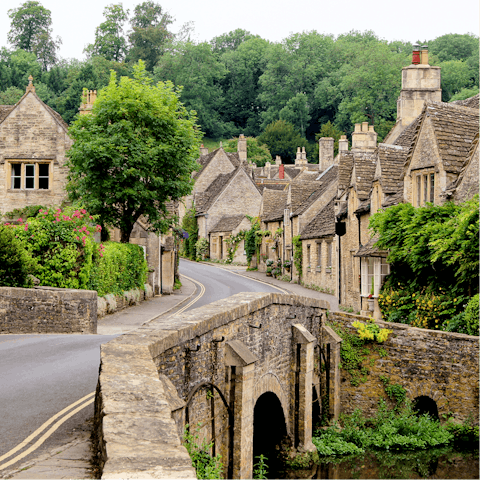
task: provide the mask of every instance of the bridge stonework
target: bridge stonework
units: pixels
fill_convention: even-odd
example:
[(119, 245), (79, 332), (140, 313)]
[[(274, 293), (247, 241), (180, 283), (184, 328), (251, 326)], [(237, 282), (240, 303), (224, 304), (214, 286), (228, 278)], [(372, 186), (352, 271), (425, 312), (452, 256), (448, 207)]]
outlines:
[[(352, 387), (344, 371), (339, 368), (341, 339), (334, 331), (338, 324), (351, 329), (351, 322), (362, 317), (334, 312), (327, 315), (328, 303), (294, 295), (258, 293), (243, 293), (167, 319), (159, 319), (101, 346), (101, 364), (95, 404), (94, 441), (103, 478), (195, 478), (195, 472), (181, 439), (186, 424), (199, 441), (214, 442), (211, 454), (221, 454), (226, 476), (233, 478), (252, 478), (255, 406), (260, 398), (278, 402), (283, 413), (285, 430), (297, 448), (311, 451), (312, 413), (312, 389), (322, 398), (328, 391), (330, 419), (359, 406), (366, 414), (372, 413), (379, 398), (386, 398), (379, 377), (382, 372), (407, 388), (408, 395), (413, 399), (421, 395), (430, 396), (439, 403), (439, 413), (455, 407), (459, 419), (465, 418), (476, 401), (478, 419), (478, 337), (415, 329), (396, 324), (387, 324), (395, 332), (384, 345), (390, 355), (376, 360), (369, 374), (369, 382)], [(330, 368), (329, 382), (326, 386), (326, 374), (320, 366), (324, 361)], [(465, 406), (459, 403), (459, 395), (465, 395)]]

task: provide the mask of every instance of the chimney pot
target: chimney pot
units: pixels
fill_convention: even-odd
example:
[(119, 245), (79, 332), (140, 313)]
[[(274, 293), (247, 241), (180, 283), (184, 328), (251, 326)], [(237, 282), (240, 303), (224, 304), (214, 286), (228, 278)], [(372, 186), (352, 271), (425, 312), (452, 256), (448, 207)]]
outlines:
[(362, 122), (362, 127), (361, 131), (364, 132), (368, 132), (368, 122)]
[(413, 46), (412, 53), (412, 64), (416, 65), (420, 64), (420, 47), (418, 44), (414, 44)]
[(360, 132), (361, 132), (361, 125), (360, 123), (356, 123), (355, 126), (355, 133)]
[(428, 47), (429, 46), (425, 45), (423, 47), (422, 45), (421, 56), (421, 64), (424, 65), (429, 65), (428, 51)]
[(368, 129), (369, 132), (374, 132), (374, 125), (370, 125)]

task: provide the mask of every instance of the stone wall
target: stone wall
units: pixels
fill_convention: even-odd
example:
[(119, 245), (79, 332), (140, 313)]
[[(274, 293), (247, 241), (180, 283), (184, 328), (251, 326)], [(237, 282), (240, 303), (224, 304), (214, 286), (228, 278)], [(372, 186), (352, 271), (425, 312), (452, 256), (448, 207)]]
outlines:
[[(307, 284), (313, 284), (325, 289), (325, 293), (337, 294), (338, 278), (338, 267), (337, 263), (338, 251), (337, 237), (328, 237), (330, 238), (302, 240), (303, 268), (302, 277), (302, 281)], [(329, 243), (331, 246), (331, 263), (328, 262), (328, 253)], [(308, 261), (308, 246), (310, 246), (310, 264)], [(319, 252), (319, 245), (321, 245), (321, 251)], [(321, 258), (319, 262), (319, 253)]]
[[(370, 354), (363, 363), (367, 365), (368, 373), (365, 378), (367, 382), (355, 386), (351, 385), (350, 376), (345, 370), (341, 370), (341, 408), (344, 413), (351, 413), (355, 408), (359, 408), (367, 415), (371, 415), (375, 412), (380, 398), (388, 399), (379, 375), (388, 376), (392, 384), (399, 384), (406, 389), (408, 398), (413, 401), (420, 396), (428, 396), (437, 403), (438, 411), (441, 421), (444, 415), (453, 415), (456, 420), (464, 421), (471, 413), (478, 424), (479, 402), (479, 337), (461, 334), (416, 328), (401, 324), (377, 321), (378, 326), (394, 331), (385, 342), (377, 345), (386, 351), (386, 356), (380, 357), (378, 350)], [(351, 324), (355, 319), (365, 322), (368, 318), (341, 312), (331, 312), (328, 319), (331, 324), (337, 324), (348, 330), (355, 331)]]
[(62, 334), (80, 333), (85, 334), (97, 334), (97, 292), (93, 291), (56, 288), (50, 287), (20, 288), (10, 287), (0, 287), (0, 334), (45, 334), (49, 333)]

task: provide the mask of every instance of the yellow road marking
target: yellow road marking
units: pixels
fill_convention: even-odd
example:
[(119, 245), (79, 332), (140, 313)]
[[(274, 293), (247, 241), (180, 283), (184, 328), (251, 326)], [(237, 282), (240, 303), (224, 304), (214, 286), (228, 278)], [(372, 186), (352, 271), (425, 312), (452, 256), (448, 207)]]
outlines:
[(180, 275), (182, 276), (199, 285), (200, 285), (201, 289), (200, 294), (194, 299), (189, 303), (181, 309), (174, 313), (177, 314), (181, 313), (184, 311), (199, 300), (204, 294), (206, 290), (205, 286), (200, 282), (189, 277), (183, 274)]
[(28, 437), (18, 445), (8, 452), (0, 457), (0, 461), (12, 455), (26, 446), (47, 427), (59, 417), (80, 403), (88, 399), (86, 402), (64, 417), (52, 426), (34, 445), (24, 452), (6, 463), (0, 465), (0, 470), (1, 470), (18, 461), (23, 458), (36, 449), (55, 431), (59, 428), (59, 426), (75, 414), (93, 402), (95, 398), (88, 398), (94, 396), (96, 392), (92, 392), (64, 409), (52, 417)]

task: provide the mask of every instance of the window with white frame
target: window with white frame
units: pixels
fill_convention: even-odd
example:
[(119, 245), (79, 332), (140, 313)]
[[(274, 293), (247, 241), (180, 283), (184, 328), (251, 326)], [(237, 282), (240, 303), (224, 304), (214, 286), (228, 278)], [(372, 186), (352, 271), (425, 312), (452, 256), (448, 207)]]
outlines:
[(361, 296), (368, 297), (371, 293), (374, 297), (378, 297), (381, 287), (382, 286), (386, 276), (390, 273), (390, 266), (387, 262), (385, 257), (361, 257)]
[(30, 162), (10, 162), (11, 168), (11, 184), (10, 188), (13, 190), (48, 190), (50, 187), (50, 174), (51, 170), (50, 163)]

